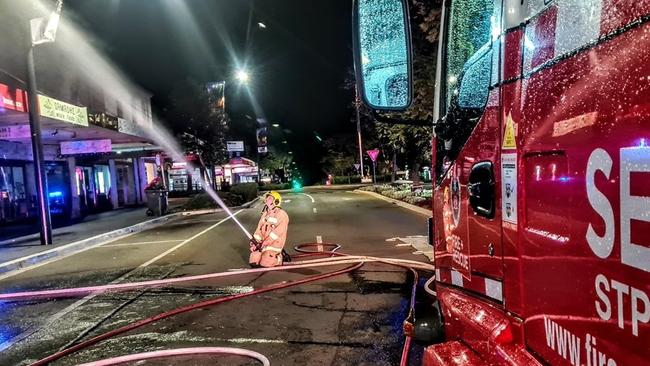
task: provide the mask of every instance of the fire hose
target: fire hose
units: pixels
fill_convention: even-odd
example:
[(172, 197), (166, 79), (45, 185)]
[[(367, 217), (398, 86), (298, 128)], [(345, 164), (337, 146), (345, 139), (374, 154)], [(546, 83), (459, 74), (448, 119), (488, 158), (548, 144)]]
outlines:
[[(337, 252), (341, 245), (326, 243), (310, 243), (296, 246), (295, 250), (300, 253), (292, 258), (299, 258), (328, 255), (334, 257), (293, 262), (293, 264), (276, 267), (238, 270), (177, 278), (109, 285), (0, 294), (0, 301), (20, 301), (69, 297), (77, 297), (92, 294), (127, 291), (142, 288), (158, 287), (178, 283), (258, 273), (351, 264), (345, 268), (288, 282), (281, 282), (249, 292), (211, 299), (184, 306), (146, 318), (99, 335), (55, 353), (32, 364), (33, 365), (44, 365), (118, 335), (172, 316), (198, 309), (264, 293), (312, 282), (348, 273), (361, 267), (366, 263), (376, 262), (408, 269), (413, 273), (414, 279), (411, 294), (409, 314), (406, 321), (412, 320), (415, 306), (415, 297), (418, 281), (418, 274), (416, 270), (433, 271), (434, 267), (428, 264), (410, 260), (348, 255)], [(147, 359), (178, 356), (191, 354), (202, 355), (238, 355), (255, 359), (268, 366), (268, 359), (251, 351), (235, 348), (208, 347), (171, 350), (160, 352), (137, 354), (88, 363), (84, 365), (110, 365)], [(404, 344), (400, 365), (406, 366), (408, 359), (411, 337), (407, 335)], [(305, 249), (314, 247), (318, 250)]]

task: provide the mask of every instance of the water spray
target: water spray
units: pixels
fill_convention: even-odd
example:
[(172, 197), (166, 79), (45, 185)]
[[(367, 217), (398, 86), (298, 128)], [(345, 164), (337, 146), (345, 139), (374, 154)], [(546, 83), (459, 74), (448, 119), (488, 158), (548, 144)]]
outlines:
[[(141, 88), (135, 85), (115, 66), (110, 63), (104, 55), (93, 46), (88, 35), (84, 34), (70, 19), (70, 15), (62, 16), (59, 26), (56, 47), (62, 50), (71, 67), (79, 71), (93, 88), (100, 90), (110, 99), (121, 102), (124, 115), (132, 116), (133, 120), (144, 133), (176, 161), (182, 161), (186, 159), (182, 149), (177, 145), (173, 136), (161, 127), (162, 123), (144, 124), (148, 119), (149, 112), (134, 106), (130, 101), (133, 95), (147, 94)], [(237, 225), (248, 239), (252, 238), (251, 234), (233, 214), (212, 188), (201, 176), (200, 181), (206, 192), (224, 211)], [(50, 12), (50, 5), (41, 0), (33, 0), (16, 3), (16, 6), (24, 6), (23, 10), (27, 10), (33, 6), (37, 12), (45, 14)]]

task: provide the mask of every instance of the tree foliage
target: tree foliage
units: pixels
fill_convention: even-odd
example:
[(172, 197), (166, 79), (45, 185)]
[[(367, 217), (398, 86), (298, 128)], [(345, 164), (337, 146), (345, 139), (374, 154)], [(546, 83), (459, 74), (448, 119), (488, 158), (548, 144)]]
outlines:
[(354, 164), (357, 163), (356, 157), (358, 153), (356, 142), (353, 135), (347, 134), (342, 134), (323, 140), (323, 146), (325, 150), (325, 154), (321, 161), (321, 163), (325, 173), (339, 176), (352, 174), (355, 173), (355, 169)]
[(189, 153), (198, 153), (207, 166), (211, 166), (223, 163), (227, 158), (225, 142), (225, 136), (229, 122), (229, 116), (222, 110), (216, 110), (212, 108), (207, 88), (203, 85), (193, 80), (188, 79), (178, 85), (170, 94), (171, 106), (165, 115), (168, 121), (179, 136), (184, 149)]

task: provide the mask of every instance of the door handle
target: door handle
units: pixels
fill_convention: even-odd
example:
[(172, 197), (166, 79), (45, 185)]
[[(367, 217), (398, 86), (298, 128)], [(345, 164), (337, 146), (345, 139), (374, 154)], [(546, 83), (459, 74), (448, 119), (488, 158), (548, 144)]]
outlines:
[(476, 214), (488, 218), (494, 218), (495, 214), (495, 186), (493, 168), (493, 164), (490, 162), (481, 162), (474, 165), (470, 173), (468, 185), (469, 203)]

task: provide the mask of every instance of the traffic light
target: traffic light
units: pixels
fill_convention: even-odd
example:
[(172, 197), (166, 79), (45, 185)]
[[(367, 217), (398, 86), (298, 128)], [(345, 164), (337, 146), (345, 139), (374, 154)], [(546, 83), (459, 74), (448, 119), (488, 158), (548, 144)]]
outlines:
[(298, 191), (302, 190), (302, 184), (299, 180), (295, 179), (293, 180), (292, 181), (292, 188), (294, 191)]

